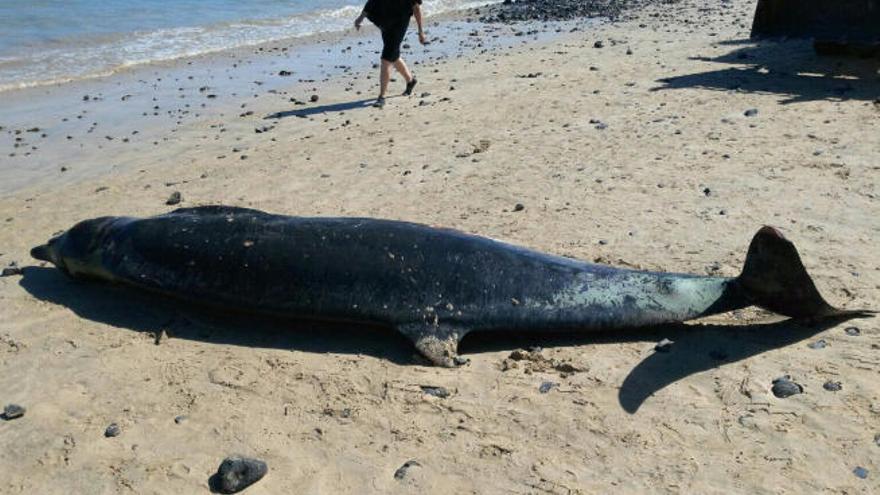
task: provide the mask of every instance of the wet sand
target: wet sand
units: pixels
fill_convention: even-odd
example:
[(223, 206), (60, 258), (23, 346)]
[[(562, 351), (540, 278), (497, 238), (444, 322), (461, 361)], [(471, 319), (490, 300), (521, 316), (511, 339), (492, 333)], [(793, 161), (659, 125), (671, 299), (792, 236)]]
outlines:
[[(119, 139), (150, 125), (138, 112), (75, 137), (86, 154), (39, 144), (43, 128), (10, 135), (3, 125), (2, 161), (34, 144), (35, 167), (50, 170), (4, 191), (0, 204), (0, 265), (24, 265), (23, 276), (0, 277), (0, 406), (15, 403), (27, 408), (23, 417), (0, 422), (0, 493), (207, 493), (209, 477), (226, 456), (238, 453), (265, 460), (270, 473), (244, 493), (874, 493), (879, 488), (880, 334), (877, 318), (806, 326), (751, 309), (680, 326), (618, 334), (539, 336), (497, 334), (468, 336), (460, 349), (472, 362), (459, 370), (427, 367), (403, 336), (347, 326), (257, 321), (190, 308), (126, 290), (72, 281), (28, 258), (28, 249), (81, 219), (104, 215), (148, 215), (168, 211), (167, 198), (179, 191), (183, 206), (223, 203), (294, 215), (377, 216), (452, 227), (550, 252), (624, 267), (730, 276), (739, 273), (750, 237), (764, 223), (779, 227), (797, 246), (820, 291), (836, 306), (877, 309), (880, 292), (878, 173), (880, 166), (880, 88), (876, 61), (817, 59), (806, 41), (748, 42), (753, 3), (736, 0), (708, 8), (690, 2), (646, 9), (625, 22), (554, 34), (551, 40), (420, 63), (415, 97), (392, 97), (383, 111), (366, 106), (375, 91), (376, 77), (369, 66), (308, 84), (280, 78), (270, 90), (223, 90), (224, 108), (196, 119), (193, 104), (209, 101), (198, 89), (219, 84), (203, 77), (186, 82), (190, 113), (171, 131), (160, 125), (141, 143)], [(804, 392), (781, 399), (771, 392), (772, 381), (787, 374)], [(122, 95), (140, 91), (140, 108), (150, 105), (147, 86), (119, 86)], [(78, 91), (64, 116), (75, 118), (85, 103)], [(162, 119), (186, 106), (157, 101)], [(667, 353), (653, 350), (664, 337), (674, 342)], [(424, 386), (445, 388), (447, 398), (427, 393)], [(118, 423), (120, 436), (104, 437), (109, 424)], [(16, 135), (28, 143), (14, 149)]]

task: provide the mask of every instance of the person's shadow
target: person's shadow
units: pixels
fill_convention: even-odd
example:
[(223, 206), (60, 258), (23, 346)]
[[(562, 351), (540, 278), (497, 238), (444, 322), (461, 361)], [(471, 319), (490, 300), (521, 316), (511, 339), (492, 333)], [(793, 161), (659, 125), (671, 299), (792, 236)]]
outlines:
[[(424, 364), (408, 339), (388, 328), (274, 319), (189, 304), (116, 285), (70, 279), (54, 268), (26, 267), (19, 285), (38, 299), (68, 307), (80, 317), (120, 328), (149, 333), (160, 340), (163, 330), (168, 337), (239, 346), (287, 349), (317, 353), (366, 354), (401, 364)], [(547, 333), (500, 332), (472, 333), (463, 340), (459, 349), (461, 354), (492, 352), (535, 346), (549, 347), (626, 342), (656, 342), (664, 338), (675, 341), (669, 352), (651, 352), (626, 377), (619, 391), (619, 402), (626, 412), (635, 413), (647, 398), (670, 384), (699, 372), (803, 341), (849, 318), (837, 318), (809, 325), (792, 320), (784, 320), (776, 323), (743, 325), (681, 324), (623, 331)]]
[[(291, 117), (297, 117), (306, 118), (313, 115), (349, 111), (368, 108), (372, 108), (376, 99), (361, 99), (348, 102), (336, 103), (322, 105), (291, 110), (281, 111), (271, 114), (265, 116), (264, 119), (270, 120)], [(393, 97), (385, 97), (388, 99)]]

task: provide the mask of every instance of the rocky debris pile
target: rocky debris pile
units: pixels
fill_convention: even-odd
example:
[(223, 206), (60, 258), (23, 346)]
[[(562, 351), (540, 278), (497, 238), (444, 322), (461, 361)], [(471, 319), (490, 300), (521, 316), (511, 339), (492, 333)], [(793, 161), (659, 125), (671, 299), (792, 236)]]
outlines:
[(617, 20), (625, 10), (644, 6), (654, 3), (674, 3), (676, 0), (506, 0), (501, 3), (491, 5), (480, 9), (481, 21), (490, 23), (494, 22), (543, 21), (553, 21), (566, 20), (589, 17), (604, 17)]

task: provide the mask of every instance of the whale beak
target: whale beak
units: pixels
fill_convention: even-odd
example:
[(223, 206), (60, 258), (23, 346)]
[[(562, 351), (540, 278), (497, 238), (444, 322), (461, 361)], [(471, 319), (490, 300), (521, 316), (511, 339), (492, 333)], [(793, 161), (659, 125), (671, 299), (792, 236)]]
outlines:
[(30, 253), (32, 257), (38, 260), (52, 262), (51, 251), (49, 244), (44, 244), (33, 248)]

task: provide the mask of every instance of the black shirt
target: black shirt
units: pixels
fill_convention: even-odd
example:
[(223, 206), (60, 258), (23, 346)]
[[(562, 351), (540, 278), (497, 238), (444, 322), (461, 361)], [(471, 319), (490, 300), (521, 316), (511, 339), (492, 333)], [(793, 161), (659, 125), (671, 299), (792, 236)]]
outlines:
[(422, 5), (422, 0), (368, 0), (364, 8), (368, 19), (377, 26), (381, 28), (393, 26), (401, 23), (409, 19), (413, 14), (413, 5)]

